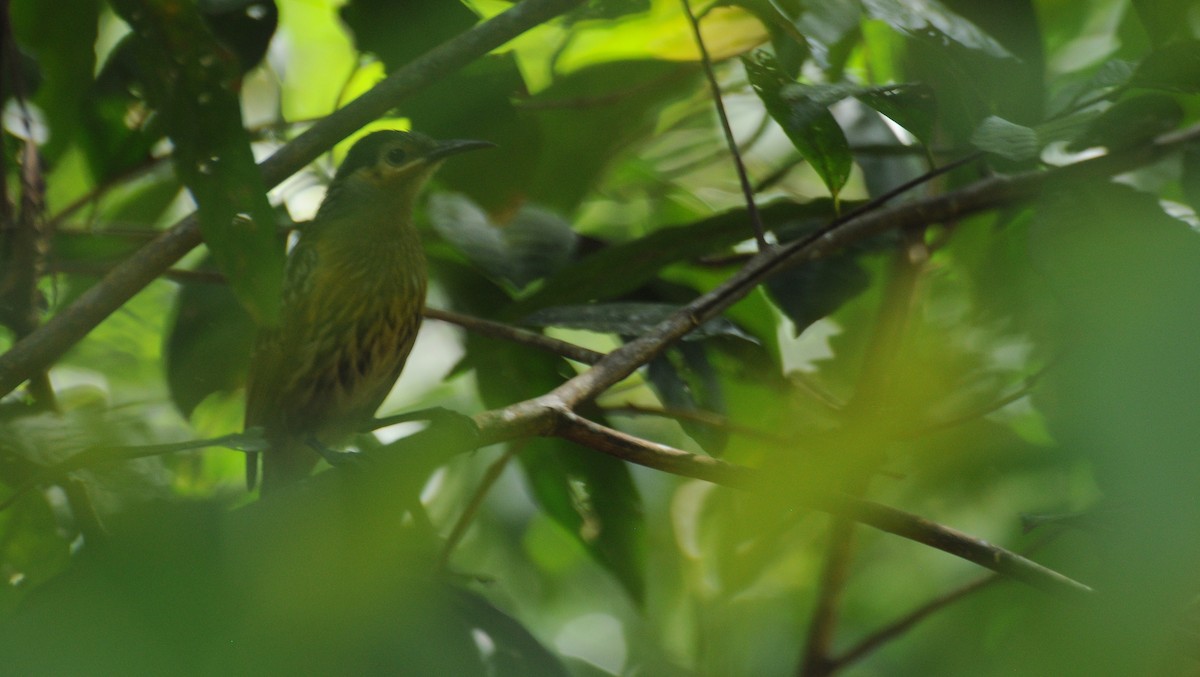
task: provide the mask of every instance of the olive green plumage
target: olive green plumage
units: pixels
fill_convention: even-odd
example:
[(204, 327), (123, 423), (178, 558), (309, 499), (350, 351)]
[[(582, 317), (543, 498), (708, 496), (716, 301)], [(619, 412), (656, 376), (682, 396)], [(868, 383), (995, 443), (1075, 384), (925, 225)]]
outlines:
[[(261, 461), (264, 492), (305, 477), (320, 459), (312, 444), (333, 446), (370, 421), (398, 377), (412, 347), (421, 321), (426, 289), (425, 257), (413, 221), (413, 207), (421, 188), (447, 155), (488, 145), (470, 141), (438, 142), (417, 133), (385, 131), (367, 135), (354, 145), (340, 167), (314, 220), (302, 227), (287, 263), (279, 325), (261, 330), (255, 344), (248, 382), (245, 427), (262, 427), (268, 446)], [(247, 481), (252, 488), (257, 474), (257, 454), (248, 456)]]

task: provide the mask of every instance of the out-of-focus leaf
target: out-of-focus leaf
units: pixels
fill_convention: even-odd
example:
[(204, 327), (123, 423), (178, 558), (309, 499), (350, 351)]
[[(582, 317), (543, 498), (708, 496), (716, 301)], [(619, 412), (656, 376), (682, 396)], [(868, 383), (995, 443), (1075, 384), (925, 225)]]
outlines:
[(820, 260), (808, 261), (771, 277), (766, 284), (767, 293), (777, 305), (793, 322), (797, 336), (815, 322), (831, 314), (848, 301), (867, 289), (872, 278), (859, 262), (859, 252), (845, 251)]
[(1042, 144), (1035, 129), (1013, 123), (997, 116), (990, 116), (981, 122), (971, 137), (971, 143), (980, 149), (1017, 162), (1035, 159), (1040, 153)]
[(896, 30), (916, 38), (939, 41), (948, 40), (972, 50), (976, 50), (997, 58), (1004, 58), (1012, 56), (1001, 44), (974, 24), (935, 0), (923, 0), (919, 2), (907, 2), (903, 0), (863, 0), (864, 8), (870, 17), (883, 21)]
[[(173, 401), (184, 417), (189, 417), (196, 406), (213, 392), (234, 390), (244, 384), (256, 330), (253, 319), (247, 314), (228, 285), (219, 283), (185, 283), (176, 298), (174, 315), (164, 348), (164, 359), (168, 387)], [(202, 271), (215, 271), (208, 259), (196, 269)]]
[(1159, 47), (1194, 38), (1194, 31), (1195, 4), (1190, 0), (1132, 0), (1132, 6), (1146, 32), (1154, 45)]
[(613, 20), (629, 14), (633, 14), (648, 11), (651, 6), (651, 0), (593, 0), (564, 15), (564, 23), (569, 26), (583, 21), (596, 20)]
[(654, 133), (660, 110), (669, 103), (693, 93), (699, 70), (694, 64), (682, 64), (663, 61), (641, 61), (598, 64), (570, 74), (535, 96), (519, 103), (521, 111), (536, 120), (541, 133), (541, 151), (533, 179), (527, 193), (528, 199), (564, 214), (573, 212), (614, 158), (633, 143)]
[(216, 40), (196, 8), (165, 0), (143, 3), (121, 0), (113, 5), (134, 29), (132, 47), (138, 56), (149, 101), (160, 111), (174, 147), (175, 169), (197, 202), (202, 233), (216, 263), (225, 274), (241, 302), (259, 323), (271, 323), (277, 318), (283, 267), (283, 253), (277, 245), (274, 217), (241, 120), (240, 105), (235, 90), (240, 71), (235, 54)]
[(850, 95), (853, 87), (837, 85), (814, 86), (797, 84), (783, 72), (773, 58), (761, 52), (750, 58), (744, 58), (743, 62), (752, 86), (770, 114), (780, 125), (800, 153), (820, 176), (833, 195), (837, 195), (848, 179), (852, 163), (852, 158), (847, 140), (836, 120), (828, 110), (828, 106)]
[[(100, 4), (97, 0), (66, 0), (62, 2), (15, 2), (11, 4), (11, 18), (16, 39), (35, 55), (41, 82), (34, 100), (46, 116), (51, 132), (47, 146), (41, 149), (49, 162), (55, 161), (73, 138), (79, 123), (81, 104), (88, 91), (95, 68), (95, 44)], [(12, 73), (7, 71), (3, 79), (6, 95), (12, 88)], [(26, 78), (24, 95), (32, 95), (35, 81)]]
[(802, 4), (802, 13), (796, 23), (797, 29), (807, 37), (814, 59), (827, 71), (836, 73), (840, 70), (858, 33), (863, 9), (859, 0), (847, 0), (842, 2), (807, 2)]
[(240, 71), (244, 73), (260, 63), (265, 56), (278, 22), (278, 11), (275, 0), (198, 0), (197, 5), (216, 38), (236, 55)]
[(1189, 204), (1196, 213), (1200, 214), (1200, 149), (1190, 148), (1182, 152), (1182, 171), (1180, 179), (1184, 195)]
[[(680, 310), (680, 306), (662, 303), (626, 302), (610, 302), (587, 305), (544, 308), (526, 317), (524, 323), (532, 326), (547, 327), (553, 326), (630, 336), (638, 336), (648, 331), (674, 313)], [(684, 340), (700, 340), (722, 335), (733, 336), (750, 339), (749, 335), (724, 318), (715, 318), (701, 325), (687, 335)]]
[(546, 649), (530, 632), (515, 619), (495, 606), (481, 595), (468, 590), (456, 590), (455, 602), (463, 617), (471, 620), (474, 632), (483, 632), (494, 646), (494, 650), (484, 657), (490, 668), (488, 674), (498, 677), (523, 677), (532, 675), (550, 677), (567, 677), (571, 675), (558, 657)]
[(569, 223), (552, 213), (532, 206), (524, 206), (504, 225), (494, 224), (480, 208), (463, 195), (440, 193), (430, 199), (429, 216), (435, 230), (462, 253), (469, 260), (495, 278), (504, 280), (519, 290), (536, 280), (558, 271), (569, 261), (575, 250), (577, 238)]
[(1150, 93), (1120, 101), (1100, 114), (1081, 135), (1069, 144), (1068, 149), (1077, 151), (1092, 147), (1101, 146), (1114, 150), (1136, 147), (1149, 141), (1160, 134), (1175, 128), (1183, 118), (1184, 112), (1182, 106), (1172, 96), (1159, 93)]
[[(676, 62), (698, 62), (700, 57), (693, 32), (677, 1), (669, 0), (650, 0), (650, 10), (602, 22), (590, 22), (576, 25), (571, 32), (570, 39), (554, 57), (556, 71), (565, 74), (611, 62), (635, 62), (645, 60), (662, 60)], [(762, 22), (753, 14), (741, 7), (717, 6), (709, 7), (700, 23), (701, 32), (708, 52), (714, 61), (720, 61), (746, 52), (764, 43), (770, 36)]]
[[(518, 317), (548, 306), (571, 305), (601, 299), (612, 299), (634, 290), (655, 277), (661, 269), (669, 264), (718, 253), (748, 237), (749, 222), (745, 209), (736, 209), (692, 224), (659, 230), (643, 238), (604, 249), (581, 260), (547, 279), (541, 288), (515, 305), (513, 311)], [(832, 202), (826, 200), (816, 200), (809, 203), (776, 202), (759, 209), (766, 230), (773, 231), (786, 225), (800, 222), (812, 225), (823, 223), (834, 217)]]
[(388, 0), (351, 0), (340, 9), (340, 16), (354, 34), (355, 42), (360, 51), (375, 53), (391, 69), (399, 68), (423, 53), (473, 26), (477, 18), (462, 2), (438, 0), (407, 0), (403, 2)]
[(900, 85), (863, 88), (854, 94), (857, 99), (888, 118), (911, 133), (923, 143), (928, 143), (932, 140), (937, 114), (937, 102), (932, 88), (921, 84), (904, 84)]
[[(725, 401), (720, 380), (716, 371), (709, 360), (706, 347), (697, 343), (684, 341), (651, 361), (647, 366), (647, 378), (663, 403), (668, 410), (725, 415)], [(720, 456), (728, 439), (728, 432), (721, 428), (685, 418), (678, 421), (683, 430), (713, 456)]]
[[(532, 439), (522, 444), (519, 459), (535, 498), (546, 514), (580, 542), (594, 560), (614, 575), (634, 600), (641, 601), (644, 594), (645, 540), (641, 498), (626, 464), (612, 457), (579, 448), (560, 439)], [(518, 344), (503, 342), (468, 334), (465, 363), (474, 368), (481, 398), (486, 407), (499, 407), (547, 392), (563, 381), (558, 371), (563, 360)], [(449, 263), (437, 264), (434, 275), (447, 288), (459, 311), (483, 317), (492, 316), (509, 301), (499, 289), (472, 271)]]
[(1131, 79), (1131, 83), (1141, 87), (1162, 89), (1189, 94), (1200, 93), (1200, 40), (1194, 39), (1169, 45), (1150, 54), (1137, 67)]
[(496, 152), (462, 155), (440, 169), (436, 178), (439, 184), (468, 195), (488, 212), (501, 218), (508, 215), (529, 197), (530, 187), (544, 150), (543, 138), (537, 121), (531, 115), (520, 115), (513, 101), (525, 95), (525, 82), (512, 53), (490, 55), (441, 80), (402, 103), (396, 112), (410, 119), (415, 129), (440, 139), (467, 138), (486, 140), (498, 145)]
[[(52, 507), (42, 494), (32, 493), (0, 514), (0, 534), (4, 535), (0, 543), (0, 560), (8, 582), (0, 593), (0, 612), (7, 616), (17, 610), (19, 601), (29, 592), (51, 579), (70, 563), (70, 542), (56, 522)], [(7, 483), (5, 495), (14, 488), (16, 483)]]

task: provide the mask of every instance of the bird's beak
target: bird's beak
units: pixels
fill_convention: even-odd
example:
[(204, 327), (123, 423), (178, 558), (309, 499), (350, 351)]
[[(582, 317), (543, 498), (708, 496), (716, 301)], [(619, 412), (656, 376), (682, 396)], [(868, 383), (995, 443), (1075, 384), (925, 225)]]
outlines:
[(474, 150), (495, 147), (495, 144), (486, 141), (472, 140), (448, 140), (440, 142), (426, 157), (426, 160), (430, 162), (441, 160), (452, 155)]

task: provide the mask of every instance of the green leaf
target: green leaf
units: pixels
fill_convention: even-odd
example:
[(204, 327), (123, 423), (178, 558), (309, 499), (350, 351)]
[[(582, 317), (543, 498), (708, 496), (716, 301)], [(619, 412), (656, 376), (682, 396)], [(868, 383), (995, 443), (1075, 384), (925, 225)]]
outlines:
[[(616, 298), (636, 289), (652, 279), (667, 265), (721, 252), (733, 245), (746, 239), (749, 221), (745, 209), (736, 209), (687, 225), (662, 229), (640, 239), (606, 248), (588, 256), (548, 278), (538, 290), (513, 306), (513, 314), (518, 317), (544, 307), (577, 304), (595, 300)], [(773, 231), (788, 224), (803, 223), (823, 223), (834, 216), (832, 203), (827, 200), (816, 200), (809, 203), (776, 202), (760, 208), (760, 215), (767, 230)]]
[(1036, 130), (1010, 122), (997, 116), (990, 116), (981, 122), (971, 137), (971, 143), (981, 150), (998, 155), (1007, 159), (1020, 162), (1033, 159), (1039, 156), (1042, 145)]
[[(585, 548), (593, 560), (613, 574), (634, 600), (641, 601), (644, 595), (645, 529), (641, 498), (627, 465), (618, 459), (556, 439), (534, 439), (522, 444), (519, 458), (534, 497), (543, 510)], [(481, 400), (490, 408), (505, 406), (519, 400), (540, 395), (560, 384), (562, 359), (525, 346), (467, 334), (465, 364), (474, 367)], [(494, 285), (462, 265), (434, 261), (436, 276), (455, 302), (455, 310), (487, 318), (506, 305), (508, 298)], [(584, 411), (592, 419), (602, 423), (604, 418), (596, 412)]]
[(864, 8), (870, 17), (883, 21), (900, 33), (921, 39), (942, 43), (951, 41), (969, 49), (978, 51), (997, 58), (1005, 58), (1013, 56), (1002, 45), (974, 24), (935, 0), (923, 0), (919, 2), (900, 0), (864, 0)]
[(539, 132), (536, 170), (525, 194), (527, 199), (564, 214), (573, 213), (617, 156), (636, 142), (651, 137), (657, 130), (661, 110), (671, 102), (693, 95), (700, 72), (697, 64), (645, 60), (601, 63), (570, 73), (533, 97), (518, 101), (518, 110), (536, 121)]
[(1102, 146), (1114, 150), (1136, 147), (1150, 141), (1155, 137), (1178, 126), (1184, 115), (1183, 107), (1172, 96), (1160, 93), (1149, 93), (1119, 101), (1096, 117), (1078, 137), (1068, 146), (1068, 150), (1077, 151), (1092, 147)]
[[(726, 413), (725, 400), (720, 378), (709, 359), (705, 345), (686, 341), (674, 346), (648, 363), (646, 371), (647, 378), (664, 405), (668, 410), (721, 415)], [(722, 428), (681, 417), (678, 422), (684, 431), (711, 455), (719, 456), (728, 440), (728, 431)]]
[(519, 290), (536, 280), (558, 271), (570, 260), (576, 247), (577, 238), (569, 223), (551, 212), (531, 206), (522, 206), (507, 224), (494, 224), (486, 213), (465, 196), (457, 194), (439, 193), (430, 198), (429, 217), (437, 233), (452, 244), (470, 261), (497, 279), (504, 280)]
[[(174, 312), (164, 349), (164, 360), (168, 387), (172, 400), (183, 415), (188, 418), (199, 403), (215, 392), (231, 392), (244, 385), (256, 331), (254, 321), (240, 305), (231, 288), (227, 284), (198, 282), (185, 284), (176, 297)], [(196, 270), (215, 271), (210, 259), (206, 259)]]
[(773, 57), (760, 52), (743, 59), (750, 83), (772, 117), (778, 122), (801, 155), (816, 171), (833, 195), (837, 195), (848, 179), (852, 163), (852, 158), (847, 140), (836, 120), (828, 110), (828, 106), (852, 94), (854, 87), (849, 85), (803, 85), (795, 83), (779, 67)]
[(1140, 87), (1161, 89), (1189, 94), (1200, 94), (1200, 41), (1194, 39), (1169, 45), (1150, 54), (1138, 65), (1131, 79), (1131, 83)]
[[(532, 326), (545, 327), (554, 326), (627, 336), (638, 336), (645, 333), (679, 310), (681, 306), (663, 303), (627, 302), (611, 302), (587, 305), (551, 307), (537, 311), (524, 319), (524, 323)], [(753, 339), (725, 318), (715, 318), (702, 324), (683, 339), (693, 341), (722, 335)]]
[(871, 276), (859, 263), (860, 252), (845, 251), (827, 258), (805, 262), (771, 277), (766, 284), (767, 293), (783, 313), (792, 320), (797, 336), (815, 322), (833, 313), (845, 303), (863, 293), (870, 286)]
[(921, 84), (901, 84), (898, 85), (862, 88), (853, 95), (860, 101), (888, 118), (911, 133), (920, 141), (927, 144), (932, 140), (937, 114), (937, 102), (932, 88)]
[(390, 70), (394, 70), (474, 25), (478, 17), (459, 1), (447, 2), (443, 0), (406, 0), (402, 3), (391, 0), (350, 0), (340, 10), (341, 18), (354, 34), (354, 40), (359, 51), (376, 54)]
[(240, 72), (235, 54), (218, 42), (194, 6), (169, 0), (118, 0), (113, 6), (134, 29), (132, 47), (144, 74), (142, 79), (149, 100), (162, 115), (165, 128), (174, 145), (175, 169), (197, 203), (201, 230), (219, 268), (226, 275), (239, 299), (258, 323), (272, 323), (277, 318), (283, 270), (283, 251), (277, 246), (274, 217), (241, 120), (240, 104), (235, 90)]
[[(42, 81), (33, 100), (45, 114), (50, 128), (50, 138), (43, 152), (51, 163), (57, 159), (73, 139), (80, 120), (80, 112), (95, 71), (97, 26), (100, 4), (97, 0), (65, 0), (61, 2), (12, 2), (12, 19), (17, 40), (34, 54)], [(6, 71), (3, 79), (6, 92), (11, 88), (12, 72)], [(27, 89), (34, 83), (25, 82)], [(7, 55), (4, 64), (9, 65)]]

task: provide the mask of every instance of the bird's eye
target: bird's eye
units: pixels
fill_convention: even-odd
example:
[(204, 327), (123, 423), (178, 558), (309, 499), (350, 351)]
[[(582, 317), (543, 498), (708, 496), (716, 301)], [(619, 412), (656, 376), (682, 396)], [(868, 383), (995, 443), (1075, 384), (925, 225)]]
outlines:
[(407, 159), (407, 155), (406, 151), (400, 148), (393, 148), (387, 152), (386, 159), (391, 165), (398, 166), (404, 164)]

